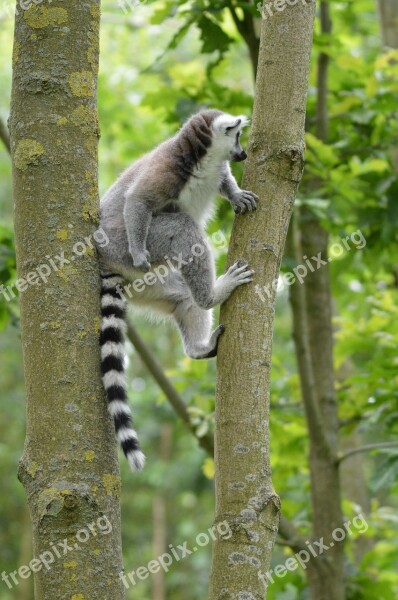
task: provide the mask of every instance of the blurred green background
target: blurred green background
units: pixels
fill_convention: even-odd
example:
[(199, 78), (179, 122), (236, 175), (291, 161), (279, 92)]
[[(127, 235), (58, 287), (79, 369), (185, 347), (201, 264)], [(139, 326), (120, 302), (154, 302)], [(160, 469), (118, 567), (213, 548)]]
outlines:
[[(332, 244), (360, 229), (367, 246), (344, 252), (330, 264), (336, 328), (335, 359), (342, 447), (396, 439), (398, 427), (398, 366), (397, 163), (398, 51), (383, 48), (376, 5), (373, 0), (337, 0), (330, 3), (334, 34), (321, 35), (317, 18), (308, 102), (306, 170), (297, 201), (311, 207), (331, 234)], [(100, 189), (102, 194), (127, 164), (174, 132), (186, 117), (205, 105), (229, 112), (251, 114), (254, 85), (247, 48), (223, 2), (189, 1), (124, 2), (104, 0), (98, 97), (101, 127), (100, 154)], [(132, 571), (156, 557), (163, 546), (194, 542), (195, 536), (213, 525), (213, 464), (179, 421), (131, 346), (129, 352), (130, 397), (148, 464), (142, 475), (132, 477), (122, 460), (122, 503), (125, 570)], [(364, 534), (349, 537), (346, 546), (348, 600), (395, 600), (398, 596), (398, 450), (392, 448), (347, 459), (342, 471), (343, 509), (347, 519), (362, 511), (370, 528)], [(23, 374), (17, 300), (7, 303), (0, 294), (0, 481), (0, 571), (10, 572), (31, 560), (30, 530), (23, 488), (15, 476), (23, 447), (25, 422)], [(282, 500), (283, 514), (295, 522), (305, 536), (310, 530), (311, 518), (307, 434), (294, 355), (287, 290), (281, 289), (277, 301), (272, 379), (271, 447), (274, 485)], [(169, 325), (151, 324), (134, 315), (133, 321), (194, 413), (200, 436), (213, 428), (215, 361), (194, 362), (184, 357), (179, 337)], [(211, 545), (173, 565), (164, 578), (143, 580), (127, 593), (127, 599), (162, 600), (163, 585), (172, 600), (197, 600), (204, 597), (208, 579)], [(8, 283), (16, 280), (12, 227), (11, 157), (0, 143), (0, 283)], [(330, 54), (329, 91), (329, 144), (324, 144), (313, 135), (316, 93), (316, 59), (320, 49)], [(7, 1), (0, 9), (0, 117), (6, 122), (10, 101), (13, 22)], [(294, 600), (307, 598), (304, 571), (294, 571), (270, 586), (269, 599)], [(220, 230), (229, 237), (234, 213), (222, 200), (208, 233)], [(32, 599), (30, 579), (11, 591), (0, 581), (0, 600)], [(274, 564), (284, 562), (292, 551), (280, 544), (274, 550)], [(226, 254), (218, 251), (217, 266), (222, 272)], [(288, 272), (295, 266), (285, 261), (283, 269)], [(240, 178), (242, 166), (238, 164), (235, 174)], [(316, 190), (310, 182), (317, 178)]]

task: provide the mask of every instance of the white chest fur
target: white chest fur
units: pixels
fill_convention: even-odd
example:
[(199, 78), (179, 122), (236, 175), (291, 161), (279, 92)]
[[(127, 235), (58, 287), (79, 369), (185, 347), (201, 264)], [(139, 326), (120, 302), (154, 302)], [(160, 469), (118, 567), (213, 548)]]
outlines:
[(223, 162), (211, 148), (196, 168), (181, 193), (178, 200), (181, 210), (191, 215), (198, 224), (203, 227), (212, 216), (214, 207), (214, 200), (219, 191), (220, 179), (220, 175)]

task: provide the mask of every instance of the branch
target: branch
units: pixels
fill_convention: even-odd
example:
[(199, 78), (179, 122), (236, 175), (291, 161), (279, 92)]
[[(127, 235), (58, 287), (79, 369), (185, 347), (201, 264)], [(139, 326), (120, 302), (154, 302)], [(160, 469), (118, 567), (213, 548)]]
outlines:
[(206, 436), (200, 437), (197, 436), (195, 427), (192, 423), (187, 406), (183, 399), (164, 372), (158, 360), (132, 325), (128, 322), (128, 330), (127, 335), (144, 363), (155, 380), (165, 395), (167, 399), (177, 414), (182, 420), (186, 426), (196, 438), (200, 446), (211, 455), (214, 456), (214, 442), (213, 437), (209, 432)]
[(244, 24), (242, 20), (239, 18), (235, 8), (232, 3), (231, 3), (229, 7), (230, 12), (236, 27), (238, 31), (241, 35), (243, 38), (245, 35)]
[(284, 538), (283, 542), (279, 541), (278, 543), (282, 545), (289, 546), (293, 551), (297, 552), (304, 549), (307, 550), (306, 541), (292, 522), (281, 515), (279, 528), (278, 532), (281, 537)]
[(369, 417), (370, 411), (361, 415), (355, 415), (349, 418), (341, 420), (339, 420), (339, 428), (341, 428), (352, 425), (359, 422), (368, 417)]
[(250, 55), (254, 77), (256, 77), (258, 62), (260, 41), (256, 34), (254, 23), (254, 17), (242, 7), (241, 7), (244, 12), (243, 20), (239, 18), (235, 7), (232, 2), (229, 2), (228, 7), (236, 27), (246, 44), (248, 48)]
[(337, 459), (337, 463), (340, 464), (345, 460), (350, 457), (358, 453), (364, 453), (373, 450), (388, 448), (394, 447), (398, 447), (398, 441), (396, 442), (383, 442), (371, 444), (366, 445), (355, 448), (350, 449), (345, 452), (338, 455)]
[(7, 125), (6, 125), (2, 119), (0, 119), (0, 138), (4, 144), (9, 154), (11, 154), (10, 136), (9, 133)]

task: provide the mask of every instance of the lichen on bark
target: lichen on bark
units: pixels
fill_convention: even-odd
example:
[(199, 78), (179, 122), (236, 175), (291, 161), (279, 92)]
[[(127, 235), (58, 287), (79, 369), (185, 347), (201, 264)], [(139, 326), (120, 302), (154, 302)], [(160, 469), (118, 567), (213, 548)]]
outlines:
[[(220, 321), (225, 325), (225, 332), (220, 340), (217, 364), (218, 372), (216, 404), (215, 459), (216, 504), (215, 522), (225, 521), (230, 525), (231, 535), (214, 541), (209, 600), (264, 600), (272, 550), (278, 529), (280, 504), (272, 485), (270, 464), (269, 405), (271, 358), (276, 285), (289, 222), (304, 163), (304, 125), (315, 3), (309, 2), (304, 5), (287, 6), (283, 12), (275, 13), (272, 19), (262, 22), (262, 27), (253, 119), (248, 148), (248, 158), (243, 187), (254, 191), (260, 196), (257, 211), (235, 219), (228, 255), (230, 265), (237, 258), (245, 257), (255, 272), (254, 284), (240, 287), (221, 309)], [(256, 292), (257, 285), (268, 287), (271, 296), (263, 299)]]
[[(48, 569), (44, 567), (35, 574), (35, 600), (123, 600), (124, 588), (118, 574), (122, 569), (120, 523), (120, 478), (113, 425), (108, 415), (99, 370), (98, 330), (99, 314), (99, 276), (97, 260), (92, 247), (72, 260), (74, 244), (91, 237), (98, 225), (97, 144), (99, 135), (96, 96), (98, 58), (99, 2), (71, 0), (67, 3), (54, 1), (51, 6), (34, 6), (16, 16), (13, 68), (13, 84), (10, 122), (15, 214), (15, 227), (18, 277), (23, 278), (43, 264), (51, 265), (63, 252), (70, 262), (56, 269), (51, 266), (47, 279), (28, 286), (20, 295), (22, 342), (23, 346), (27, 412), (27, 436), (18, 474), (27, 492), (32, 523), (34, 557), (51, 551), (54, 559)], [(71, 549), (59, 557), (54, 553), (63, 541)], [(89, 533), (87, 540), (78, 541), (82, 530)], [(101, 530), (100, 523), (109, 523), (109, 531)], [(31, 42), (40, 36), (40, 43)]]

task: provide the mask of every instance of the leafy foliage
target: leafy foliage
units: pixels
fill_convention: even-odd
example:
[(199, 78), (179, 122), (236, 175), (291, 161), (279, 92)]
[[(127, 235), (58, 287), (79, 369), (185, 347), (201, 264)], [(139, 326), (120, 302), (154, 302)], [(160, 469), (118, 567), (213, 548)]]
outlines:
[[(330, 265), (336, 316), (335, 362), (342, 447), (397, 439), (397, 349), (398, 345), (397, 306), (397, 152), (398, 51), (382, 48), (374, 0), (339, 0), (330, 4), (334, 29), (331, 35), (320, 34), (317, 20), (308, 104), (306, 169), (298, 202), (311, 208), (331, 234), (331, 247), (359, 231), (366, 245), (352, 241)], [(242, 22), (245, 15), (259, 16), (255, 2), (195, 0), (148, 0), (145, 4), (125, 3), (124, 9), (109, 0), (103, 2), (101, 66), (98, 91), (102, 135), (100, 145), (100, 187), (103, 192), (127, 164), (174, 132), (187, 116), (203, 106), (216, 106), (233, 113), (251, 113), (253, 84), (247, 48), (237, 31), (235, 17)], [(165, 512), (165, 547), (193, 540), (197, 534), (211, 527), (213, 510), (213, 463), (197, 445), (173, 413), (136, 354), (130, 350), (131, 398), (149, 465), (140, 478), (132, 478), (122, 462), (125, 566), (127, 573), (153, 559), (153, 539), (156, 498), (162, 500)], [(347, 538), (348, 600), (394, 600), (398, 593), (397, 453), (392, 448), (360, 455), (343, 463), (343, 507), (348, 519), (363, 511), (369, 526), (367, 531)], [(294, 355), (287, 291), (281, 288), (277, 307), (274, 345), (271, 430), (274, 485), (282, 497), (283, 514), (292, 520), (305, 536), (311, 536), (310, 483), (308, 465), (308, 437)], [(9, 573), (21, 564), (24, 505), (23, 492), (14, 475), (23, 444), (24, 417), (20, 342), (17, 333), (18, 301), (6, 302), (0, 295), (2, 377), (0, 385), (4, 407), (0, 417), (0, 470), (5, 494), (0, 513), (3, 544), (0, 552), (3, 568)], [(184, 358), (177, 333), (166, 325), (154, 327), (135, 316), (135, 323), (161, 360), (171, 380), (187, 402), (198, 436), (213, 430), (215, 361), (198, 363)], [(167, 597), (185, 600), (187, 588), (192, 600), (202, 598), (208, 577), (210, 545), (172, 566), (166, 577)], [(0, 150), (0, 187), (0, 282), (7, 286), (15, 281), (15, 259), (11, 233), (12, 215), (10, 159), (5, 150)], [(329, 72), (329, 125), (328, 144), (315, 137), (316, 90), (316, 59), (320, 50), (332, 57)], [(12, 21), (4, 16), (0, 22), (0, 84), (3, 91), (0, 114), (6, 120), (9, 100), (12, 35)], [(269, 589), (270, 599), (299, 600), (307, 599), (305, 572), (298, 570), (278, 579)], [(231, 210), (222, 202), (208, 234), (221, 231), (228, 240), (232, 223)], [(127, 598), (151, 598), (151, 579), (139, 582), (127, 592)], [(274, 564), (283, 563), (292, 551), (281, 545), (275, 549)], [(221, 273), (225, 263), (225, 249), (217, 248), (217, 264)], [(0, 588), (0, 600), (12, 598), (5, 585)], [(346, 482), (355, 477), (362, 484), (355, 489)], [(235, 173), (240, 177), (243, 169), (239, 164)], [(285, 260), (284, 270), (295, 268)]]

